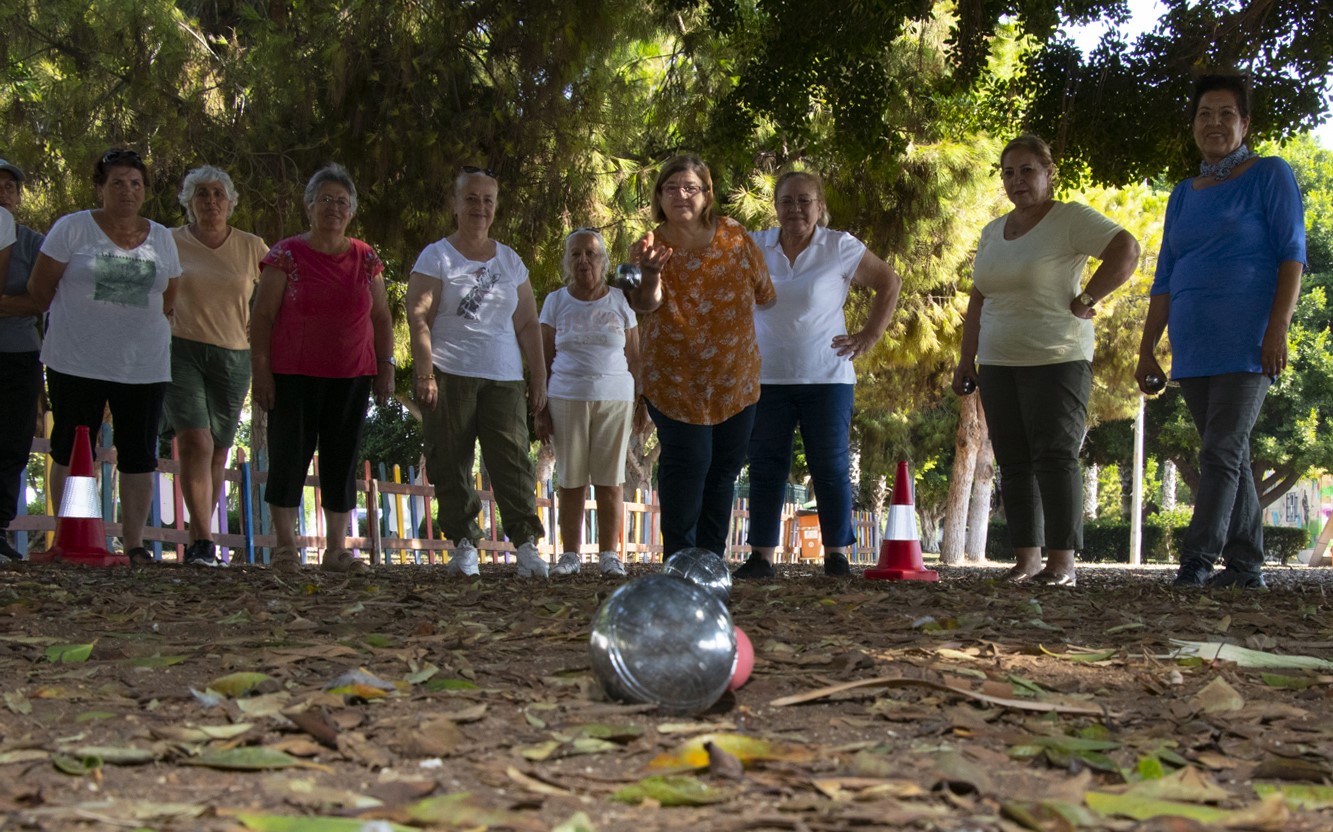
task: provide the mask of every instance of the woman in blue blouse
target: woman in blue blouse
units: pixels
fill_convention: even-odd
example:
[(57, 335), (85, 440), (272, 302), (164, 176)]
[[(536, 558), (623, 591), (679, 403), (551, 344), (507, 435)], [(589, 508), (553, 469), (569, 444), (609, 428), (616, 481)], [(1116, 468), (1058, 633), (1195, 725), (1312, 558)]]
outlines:
[[(1250, 465), (1250, 435), (1268, 388), (1286, 368), (1288, 327), (1297, 301), (1305, 257), (1304, 217), (1299, 189), (1289, 166), (1278, 157), (1258, 157), (1244, 144), (1250, 123), (1248, 82), (1243, 76), (1219, 75), (1199, 78), (1192, 97), (1193, 137), (1203, 156), (1200, 175), (1179, 183), (1169, 199), (1158, 265), (1141, 343), (1136, 378), (1146, 393), (1148, 375), (1164, 377), (1153, 351), (1169, 322), (1173, 378), (1178, 381), (1201, 438), (1200, 477), (1193, 515), (1181, 548), (1181, 561), (1175, 585), (1262, 588), (1263, 539), (1261, 511)], [(1219, 574), (1210, 574), (1219, 557), (1225, 566)]]

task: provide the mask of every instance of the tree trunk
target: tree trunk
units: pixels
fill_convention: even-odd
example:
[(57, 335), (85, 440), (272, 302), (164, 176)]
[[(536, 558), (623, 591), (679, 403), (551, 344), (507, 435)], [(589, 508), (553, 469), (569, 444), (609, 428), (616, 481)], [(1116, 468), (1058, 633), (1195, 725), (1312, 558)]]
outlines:
[(1262, 476), (1264, 471), (1263, 462), (1252, 465), (1252, 474), (1257, 487), (1260, 508), (1266, 508), (1289, 491), (1293, 487), (1298, 484), (1305, 475), (1305, 471), (1279, 470), (1266, 478)]
[(1088, 463), (1084, 473), (1084, 501), (1083, 512), (1086, 520), (1095, 520), (1098, 514), (1099, 480), (1100, 466), (1096, 463)]
[(552, 442), (543, 442), (539, 444), (535, 474), (536, 481), (540, 483), (550, 481), (553, 477), (556, 461), (555, 454)]
[(1175, 463), (1179, 477), (1184, 480), (1185, 484), (1190, 490), (1192, 494), (1197, 494), (1200, 482), (1200, 474), (1196, 459), (1188, 459), (1176, 458), (1172, 460)]
[(1175, 463), (1168, 459), (1162, 463), (1162, 486), (1161, 505), (1163, 511), (1173, 511), (1176, 507), (1177, 475), (1177, 469)]
[(632, 436), (627, 453), (625, 486), (627, 490), (649, 488), (651, 484), (653, 467), (660, 453), (660, 444), (655, 441), (655, 429), (650, 428), (645, 434)]
[(964, 548), (972, 487), (981, 435), (979, 396), (969, 395), (960, 398), (960, 411), (955, 443), (955, 456), (946, 503), (940, 549), (941, 561), (947, 565), (958, 565), (965, 561)]
[(995, 475), (994, 456), (983, 414), (981, 419), (982, 429), (982, 441), (978, 451), (968, 515), (968, 526), (965, 551), (968, 562), (981, 563), (986, 562), (986, 551)]
[(1117, 468), (1121, 486), (1119, 519), (1127, 521), (1132, 516), (1133, 474), (1133, 464), (1131, 460), (1118, 464)]

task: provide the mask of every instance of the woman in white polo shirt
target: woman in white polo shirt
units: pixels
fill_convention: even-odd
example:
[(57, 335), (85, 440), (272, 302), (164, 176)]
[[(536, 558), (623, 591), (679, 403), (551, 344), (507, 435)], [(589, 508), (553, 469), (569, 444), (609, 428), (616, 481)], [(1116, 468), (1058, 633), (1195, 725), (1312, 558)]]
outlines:
[[(851, 522), (852, 498), (849, 471), (849, 434), (855, 377), (852, 360), (868, 351), (882, 337), (896, 306), (901, 279), (890, 266), (849, 233), (829, 230), (822, 180), (813, 172), (791, 171), (780, 176), (773, 190), (779, 225), (752, 235), (763, 253), (778, 296), (775, 305), (755, 311), (756, 334), (762, 359), (761, 394), (748, 452), (750, 471), (751, 556), (732, 574), (741, 580), (773, 577), (772, 556), (779, 542), (784, 489), (791, 468), (794, 431), (800, 428), (817, 500), (826, 574), (836, 576), (851, 574), (845, 551), (855, 540)], [(872, 303), (864, 329), (848, 334), (843, 309), (852, 283), (872, 290)]]

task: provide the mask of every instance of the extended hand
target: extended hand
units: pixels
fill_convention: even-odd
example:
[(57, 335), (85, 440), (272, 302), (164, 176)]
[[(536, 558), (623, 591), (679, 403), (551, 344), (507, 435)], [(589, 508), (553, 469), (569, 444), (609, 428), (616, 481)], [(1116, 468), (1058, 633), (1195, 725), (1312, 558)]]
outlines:
[(631, 261), (637, 263), (643, 271), (655, 274), (659, 273), (674, 252), (670, 246), (656, 244), (654, 233), (650, 231), (630, 248)]

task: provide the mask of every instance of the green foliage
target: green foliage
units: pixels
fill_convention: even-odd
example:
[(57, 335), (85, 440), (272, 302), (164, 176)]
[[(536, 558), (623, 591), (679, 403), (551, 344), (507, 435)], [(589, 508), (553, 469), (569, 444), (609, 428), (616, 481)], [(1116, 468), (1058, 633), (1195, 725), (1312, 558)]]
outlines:
[(1265, 154), (1281, 155), (1291, 166), (1302, 192), (1306, 219), (1308, 273), (1325, 274), (1333, 272), (1333, 150), (1320, 148), (1309, 134), (1293, 138), (1279, 147), (1266, 146), (1258, 149)]
[(1285, 564), (1296, 559), (1297, 555), (1301, 550), (1310, 546), (1312, 542), (1310, 534), (1306, 529), (1270, 526), (1266, 526), (1264, 530), (1265, 558)]
[(1098, 485), (1097, 516), (1098, 520), (1117, 521), (1122, 519), (1124, 515), (1124, 498), (1120, 466), (1114, 464), (1100, 466), (1098, 470)]
[(1028, 60), (1023, 79), (1029, 106), (1022, 120), (1026, 127), (1053, 139), (1057, 156), (1086, 169), (1089, 180), (1114, 185), (1155, 179), (1165, 168), (1175, 180), (1196, 171), (1198, 156), (1189, 131), (1187, 105), (1193, 76), (1207, 72), (1245, 70), (1255, 77), (1251, 132), (1256, 138), (1282, 139), (1315, 126), (1327, 109), (1333, 58), (1333, 27), (1328, 26), (1326, 0), (1288, 0), (1284, 2), (1235, 3), (1224, 0), (1168, 0), (1166, 12), (1152, 31), (1128, 45), (1113, 27), (1093, 53), (1085, 57), (1072, 42), (1058, 38), (1046, 41)]
[(409, 413), (399, 401), (391, 400), (387, 405), (374, 407), (365, 424), (362, 449), (363, 457), (369, 460), (375, 472), (382, 463), (390, 472), (395, 464), (400, 466), (405, 479), (408, 467), (419, 468), (423, 444), (421, 423)]

